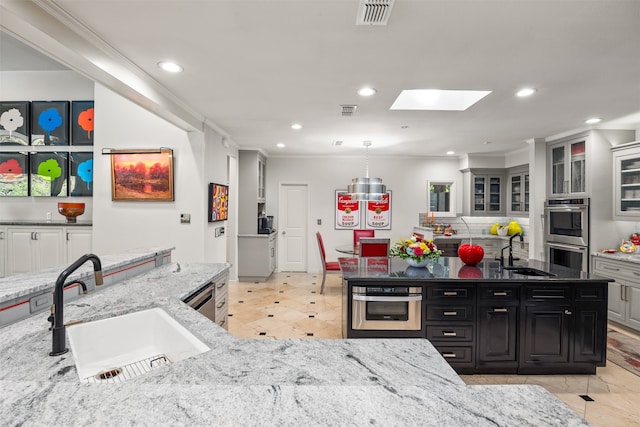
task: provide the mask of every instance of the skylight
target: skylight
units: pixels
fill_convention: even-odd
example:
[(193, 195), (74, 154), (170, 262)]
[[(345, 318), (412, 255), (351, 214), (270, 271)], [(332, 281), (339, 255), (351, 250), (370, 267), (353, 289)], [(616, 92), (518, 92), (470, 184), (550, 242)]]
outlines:
[(492, 91), (457, 90), (419, 89), (413, 90), (403, 90), (390, 108), (392, 110), (445, 110), (464, 111), (491, 92)]

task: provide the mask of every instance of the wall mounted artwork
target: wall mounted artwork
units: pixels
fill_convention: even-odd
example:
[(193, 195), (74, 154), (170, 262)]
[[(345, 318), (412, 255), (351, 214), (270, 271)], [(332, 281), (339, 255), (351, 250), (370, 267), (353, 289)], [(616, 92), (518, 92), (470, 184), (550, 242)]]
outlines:
[(110, 150), (111, 160), (112, 194), (112, 200), (117, 201), (121, 200), (136, 201), (174, 201), (173, 172), (173, 150), (164, 148), (155, 150)]
[(365, 225), (367, 229), (384, 229), (388, 230), (391, 229), (391, 190), (384, 194), (382, 200), (372, 201), (365, 201), (366, 209), (365, 213), (366, 215), (366, 223)]
[(211, 183), (209, 185), (209, 201), (208, 222), (224, 221), (228, 219), (228, 205), (229, 187), (226, 185)]
[(33, 101), (31, 104), (31, 145), (39, 145), (52, 146), (69, 145), (69, 115), (70, 101)]
[(17, 152), (0, 152), (0, 197), (9, 196), (21, 196), (25, 197), (29, 195), (29, 179), (28, 154)]
[(18, 102), (8, 102), (0, 101), (0, 145), (29, 145), (30, 139), (30, 125), (31, 121), (30, 110), (30, 102), (26, 101)]
[(93, 153), (89, 152), (70, 152), (69, 183), (69, 192), (70, 196), (92, 196), (93, 192)]
[(38, 152), (36, 153), (31, 153), (30, 164), (30, 195), (34, 196), (67, 197), (68, 156), (68, 152)]
[(94, 101), (73, 101), (71, 105), (71, 123), (72, 145), (93, 145), (94, 115)]
[(354, 200), (351, 195), (344, 190), (335, 190), (335, 204), (336, 208), (335, 211), (336, 215), (335, 222), (335, 229), (354, 229), (360, 227), (360, 203), (358, 200)]

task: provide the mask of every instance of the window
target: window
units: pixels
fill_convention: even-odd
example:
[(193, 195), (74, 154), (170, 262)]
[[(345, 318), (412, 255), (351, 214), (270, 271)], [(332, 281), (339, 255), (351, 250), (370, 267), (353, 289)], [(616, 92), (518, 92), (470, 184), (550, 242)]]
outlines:
[(455, 205), (455, 200), (454, 183), (452, 182), (428, 181), (427, 186), (428, 190), (427, 201), (427, 211), (436, 213), (440, 216), (456, 216)]

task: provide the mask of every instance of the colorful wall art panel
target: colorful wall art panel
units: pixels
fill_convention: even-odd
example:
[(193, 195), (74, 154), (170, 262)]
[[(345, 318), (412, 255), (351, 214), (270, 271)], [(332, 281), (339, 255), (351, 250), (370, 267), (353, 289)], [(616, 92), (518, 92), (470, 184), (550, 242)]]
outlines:
[(93, 153), (85, 152), (70, 152), (69, 187), (69, 192), (70, 196), (92, 196), (93, 192)]
[(32, 196), (47, 196), (62, 197), (67, 196), (68, 153), (62, 152), (39, 152), (35, 153), (31, 153), (30, 165), (31, 193)]
[(29, 145), (30, 137), (30, 102), (26, 101), (22, 102), (8, 102), (0, 101), (0, 145)]
[(71, 121), (72, 145), (93, 145), (94, 127), (94, 101), (73, 101), (71, 105)]
[(33, 101), (31, 104), (31, 123), (32, 127), (31, 140), (31, 145), (43, 145), (47, 146), (56, 145), (69, 145), (69, 115), (70, 101)]
[(136, 150), (136, 152), (126, 151), (118, 154), (118, 150), (111, 150), (112, 200), (159, 201), (174, 201), (173, 174), (173, 151), (168, 149), (159, 150)]
[(28, 154), (16, 152), (0, 152), (0, 197), (5, 196), (29, 196), (28, 161)]
[(208, 222), (224, 221), (228, 219), (228, 207), (229, 187), (226, 185), (211, 183), (209, 185), (209, 203)]

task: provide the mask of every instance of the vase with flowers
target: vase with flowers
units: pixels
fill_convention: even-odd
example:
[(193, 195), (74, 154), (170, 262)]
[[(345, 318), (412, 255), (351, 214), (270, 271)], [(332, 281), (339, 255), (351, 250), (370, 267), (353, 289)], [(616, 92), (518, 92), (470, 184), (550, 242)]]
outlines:
[(401, 239), (390, 248), (390, 256), (398, 257), (405, 260), (411, 267), (424, 267), (431, 261), (437, 260), (441, 256), (442, 251), (438, 250), (433, 240), (424, 240), (414, 235), (408, 239)]

